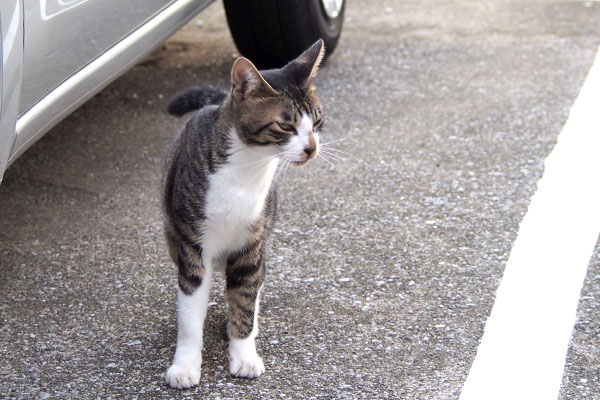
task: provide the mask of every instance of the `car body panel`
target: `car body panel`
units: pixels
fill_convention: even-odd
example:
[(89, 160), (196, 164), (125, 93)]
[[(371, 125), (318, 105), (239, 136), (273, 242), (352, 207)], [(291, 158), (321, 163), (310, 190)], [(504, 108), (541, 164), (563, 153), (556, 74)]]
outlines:
[(174, 0), (24, 0), (24, 64), (19, 115), (30, 109), (33, 105), (67, 78), (72, 75), (131, 33)]
[(1, 49), (0, 78), (0, 182), (7, 164), (15, 139), (15, 127), (19, 105), (19, 97), (22, 79), (23, 43), (23, 29), (22, 0), (1, 0), (0, 5), (0, 45)]
[[(71, 75), (65, 76), (59, 85), (49, 90), (29, 108), (24, 110), (17, 118), (13, 97), (17, 97), (21, 87), (14, 87), (10, 93), (7, 83), (14, 86), (14, 81), (18, 81), (18, 86), (26, 78), (21, 79), (18, 70), (7, 76), (6, 63), (12, 63), (22, 70), (23, 50), (23, 13), (19, 13), (21, 42), (20, 56), (15, 53), (6, 58), (3, 51), (3, 78), (2, 129), (0, 133), (1, 156), (0, 163), (0, 180), (6, 167), (16, 159), (46, 132), (80, 105), (99, 91), (145, 55), (165, 40), (199, 12), (214, 0), (174, 0), (166, 7), (149, 19), (135, 30)], [(0, 6), (3, 34), (3, 50), (7, 40), (4, 34), (5, 26), (5, 13), (12, 10), (3, 0)], [(72, 3), (77, 0), (58, 0), (63, 4)], [(5, 93), (9, 108), (5, 111), (4, 101)], [(23, 4), (21, 0), (10, 0), (19, 4), (21, 11)], [(16, 136), (14, 143), (10, 144), (10, 135)], [(89, 0), (98, 2), (104, 4), (101, 0)], [(5, 150), (9, 144), (12, 150)], [(127, 2), (119, 2), (120, 5)]]

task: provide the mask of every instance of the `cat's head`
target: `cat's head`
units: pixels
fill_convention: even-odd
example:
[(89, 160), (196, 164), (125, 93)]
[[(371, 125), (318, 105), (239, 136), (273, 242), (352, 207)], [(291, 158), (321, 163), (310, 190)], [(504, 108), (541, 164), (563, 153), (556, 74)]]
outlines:
[(262, 71), (258, 71), (248, 59), (241, 57), (236, 60), (232, 69), (231, 79), (232, 83), (230, 101), (234, 125), (242, 142), (250, 146), (271, 146), (280, 153), (282, 158), (297, 165), (304, 165), (317, 156), (319, 148), (319, 140), (318, 131), (323, 122), (322, 109), (311, 82), (317, 71), (324, 54), (324, 43), (320, 39), (295, 59), (282, 68)]

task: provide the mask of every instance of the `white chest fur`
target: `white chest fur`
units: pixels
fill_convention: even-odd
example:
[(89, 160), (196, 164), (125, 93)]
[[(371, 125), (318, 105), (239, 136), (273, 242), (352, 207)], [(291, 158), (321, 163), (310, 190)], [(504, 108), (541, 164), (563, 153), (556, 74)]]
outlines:
[(206, 198), (206, 214), (205, 229), (203, 237), (203, 252), (211, 261), (226, 252), (240, 249), (246, 242), (250, 233), (248, 228), (261, 216), (273, 177), (278, 165), (277, 150), (270, 147), (248, 147), (240, 142), (235, 132), (231, 132), (233, 142), (232, 151), (227, 163), (214, 174), (209, 177), (209, 188)]

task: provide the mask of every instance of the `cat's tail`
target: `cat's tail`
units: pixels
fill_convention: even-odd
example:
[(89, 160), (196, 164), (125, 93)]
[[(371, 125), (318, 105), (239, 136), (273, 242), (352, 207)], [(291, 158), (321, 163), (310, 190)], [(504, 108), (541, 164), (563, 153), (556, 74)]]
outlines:
[(221, 105), (227, 96), (227, 92), (221, 89), (215, 88), (211, 86), (201, 86), (199, 87), (191, 87), (184, 90), (176, 95), (169, 101), (168, 108), (169, 113), (176, 116), (181, 116), (191, 111), (197, 110), (209, 105)]

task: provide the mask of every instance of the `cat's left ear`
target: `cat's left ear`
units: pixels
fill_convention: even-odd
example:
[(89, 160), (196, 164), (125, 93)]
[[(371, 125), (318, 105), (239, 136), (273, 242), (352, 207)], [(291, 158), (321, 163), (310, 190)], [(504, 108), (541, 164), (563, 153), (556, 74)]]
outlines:
[(311, 80), (317, 73), (320, 64), (323, 59), (325, 52), (325, 48), (323, 40), (319, 39), (299, 56), (288, 64), (285, 68), (290, 70), (297, 84), (302, 85), (309, 86)]
[(232, 90), (232, 94), (237, 101), (242, 101), (255, 98), (274, 96), (278, 94), (266, 81), (254, 65), (247, 59), (243, 57), (239, 57), (234, 63), (231, 74)]

